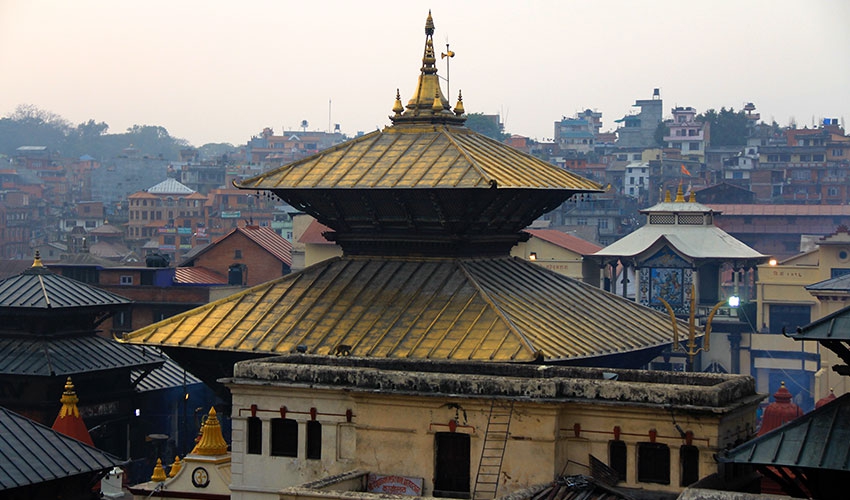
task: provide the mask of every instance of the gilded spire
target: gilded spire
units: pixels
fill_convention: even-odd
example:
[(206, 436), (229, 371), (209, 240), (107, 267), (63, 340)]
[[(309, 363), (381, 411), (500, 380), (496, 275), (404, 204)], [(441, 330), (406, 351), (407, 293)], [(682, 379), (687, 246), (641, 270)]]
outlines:
[(462, 98), (462, 94), (460, 90), (458, 93), (458, 98), (457, 103), (453, 111), (458, 116), (464, 115), (465, 111), (463, 105)]
[(70, 416), (80, 418), (80, 413), (77, 404), (80, 401), (76, 395), (71, 377), (68, 377), (65, 384), (65, 390), (59, 401), (63, 404), (57, 417), (61, 418)]
[[(452, 113), (451, 106), (442, 92), (436, 66), (436, 58), (433, 43), (433, 36), (435, 29), (433, 19), (429, 11), (425, 27), (426, 40), (419, 77), (416, 89), (403, 111), (390, 118), (395, 123), (415, 122), (420, 123), (462, 124), (465, 119)], [(396, 106), (392, 109), (396, 113)]]
[(166, 481), (167, 477), (165, 471), (163, 467), (161, 458), (158, 458), (151, 477), (151, 481), (156, 482), (162, 482)]
[(207, 418), (201, 428), (201, 437), (191, 453), (197, 455), (212, 456), (223, 455), (227, 453), (227, 444), (223, 438), (221, 428), (217, 419), (215, 410), (213, 406), (210, 410)]
[(690, 194), (689, 201), (693, 203), (694, 202), (696, 202), (695, 191), (691, 190)]
[(667, 190), (666, 189), (665, 194), (664, 202), (671, 202), (671, 194), (669, 190)]
[(400, 116), (401, 114), (404, 110), (404, 108), (401, 102), (400, 94), (399, 89), (397, 89), (397, 93), (394, 105), (392, 109), (393, 112), (395, 116)]
[(182, 467), (182, 463), (179, 456), (175, 456), (174, 462), (171, 464), (170, 469), (168, 475), (168, 477), (175, 477)]
[(41, 262), (40, 252), (36, 249), (34, 260), (32, 267), (43, 267), (42, 260)]
[(681, 182), (678, 187), (675, 202), (685, 202), (685, 201), (683, 194), (683, 190)]

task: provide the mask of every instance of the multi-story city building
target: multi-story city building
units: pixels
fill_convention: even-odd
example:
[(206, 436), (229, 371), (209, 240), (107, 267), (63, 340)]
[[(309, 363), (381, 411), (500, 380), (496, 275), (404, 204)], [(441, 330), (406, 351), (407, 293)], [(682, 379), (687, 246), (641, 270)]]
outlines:
[(666, 147), (679, 150), (682, 156), (693, 161), (704, 161), (706, 147), (710, 139), (710, 128), (708, 124), (696, 120), (696, 110), (691, 107), (677, 107), (672, 109), (673, 120), (668, 122), (669, 134), (663, 138)]
[(655, 88), (651, 99), (637, 100), (634, 105), (641, 110), (637, 113), (628, 115), (616, 122), (622, 125), (617, 130), (617, 147), (624, 148), (644, 148), (656, 146), (655, 132), (662, 119), (663, 104), (660, 95), (660, 90)]

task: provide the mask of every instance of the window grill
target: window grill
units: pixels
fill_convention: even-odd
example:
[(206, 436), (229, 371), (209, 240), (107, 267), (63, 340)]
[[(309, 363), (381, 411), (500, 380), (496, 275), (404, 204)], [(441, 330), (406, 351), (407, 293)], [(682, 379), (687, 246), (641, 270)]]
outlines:
[(703, 218), (702, 214), (683, 214), (678, 216), (678, 224), (683, 225), (703, 225)]
[(650, 223), (653, 224), (671, 224), (671, 225), (675, 223), (675, 216), (671, 214), (654, 214), (650, 216)]

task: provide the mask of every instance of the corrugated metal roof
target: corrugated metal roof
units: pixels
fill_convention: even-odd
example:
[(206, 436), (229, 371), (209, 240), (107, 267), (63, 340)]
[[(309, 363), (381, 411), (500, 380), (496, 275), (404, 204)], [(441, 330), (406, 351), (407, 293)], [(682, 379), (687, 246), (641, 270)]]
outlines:
[(560, 247), (567, 249), (582, 255), (586, 255), (594, 253), (602, 249), (602, 247), (588, 241), (566, 233), (557, 230), (547, 229), (527, 229), (523, 231), (533, 236), (549, 242)]
[(812, 340), (819, 341), (823, 340), (844, 341), (850, 341), (850, 307), (846, 307), (842, 309), (801, 327), (798, 332), (789, 334), (790, 337), (796, 340)]
[(228, 281), (226, 277), (214, 271), (204, 267), (177, 267), (175, 270), (174, 282), (181, 284), (227, 284)]
[(778, 216), (850, 216), (850, 205), (777, 205), (755, 204), (709, 204), (713, 210), (721, 212), (726, 215)]
[(307, 158), (243, 181), (237, 187), (253, 189), (435, 188), (528, 188), (602, 190), (599, 185), (463, 127), (438, 125), (404, 124), (385, 128), (328, 149)]
[(355, 356), (395, 358), (519, 361), (536, 360), (539, 351), (549, 360), (566, 360), (630, 352), (671, 343), (669, 317), (651, 309), (519, 259), (407, 259), (346, 257), (331, 259), (289, 276), (274, 280), (141, 329), (126, 336), (124, 341), (141, 344), (277, 354), (294, 352), (299, 345), (306, 345), (309, 353), (332, 354), (341, 346)]
[(850, 274), (833, 278), (809, 285), (804, 288), (810, 291), (833, 291), (850, 292)]
[(194, 261), (201, 255), (215, 248), (219, 243), (232, 237), (236, 234), (241, 234), (262, 248), (283, 263), (291, 267), (292, 261), (291, 253), (292, 249), (292, 244), (268, 226), (247, 226), (235, 228), (225, 235), (219, 238), (212, 243), (194, 251), (187, 255), (181, 265), (187, 265)]
[(246, 236), (278, 259), (290, 266), (292, 262), (291, 254), (292, 246), (290, 242), (281, 236), (271, 228), (266, 226), (248, 226), (235, 228), (235, 230)]
[(0, 281), (0, 308), (28, 309), (75, 308), (96, 306), (100, 307), (127, 304), (132, 301), (123, 297), (52, 272), (46, 268), (39, 265), (26, 270), (19, 275)]
[(0, 338), (0, 374), (5, 375), (34, 376), (65, 376), (74, 374), (123, 368), (131, 368), (154, 367), (164, 362), (164, 358), (134, 346), (125, 345), (113, 340), (105, 339), (92, 334), (84, 337), (12, 337)]
[(846, 394), (829, 403), (759, 437), (718, 455), (718, 461), (728, 463), (777, 466), (845, 471), (850, 471), (850, 394)]
[[(151, 371), (140, 380), (135, 388), (136, 392), (143, 392), (167, 389), (204, 383), (190, 372), (185, 370), (173, 360), (164, 354), (158, 352), (152, 348), (144, 347), (152, 355), (161, 357), (166, 360), (162, 366)], [(132, 379), (135, 380), (144, 374), (144, 370), (134, 370), (131, 374)]]
[(4, 491), (68, 477), (105, 471), (124, 463), (124, 461), (8, 410), (0, 406), (0, 491)]

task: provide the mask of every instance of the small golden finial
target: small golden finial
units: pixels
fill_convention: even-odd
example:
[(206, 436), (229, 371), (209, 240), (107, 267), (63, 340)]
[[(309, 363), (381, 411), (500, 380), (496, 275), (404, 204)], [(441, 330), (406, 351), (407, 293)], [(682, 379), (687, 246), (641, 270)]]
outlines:
[(428, 15), (426, 20), (425, 31), (426, 35), (428, 36), (432, 36), (435, 30), (435, 28), (433, 20), (430, 9), (429, 10)]
[(167, 477), (163, 467), (161, 458), (158, 458), (151, 477), (151, 481), (156, 482), (162, 482), (166, 481)]
[(438, 113), (442, 111), (443, 109), (442, 100), (441, 102), (440, 95), (439, 90), (438, 90), (435, 95), (432, 106), (432, 110), (434, 113)]
[(207, 418), (204, 422), (201, 428), (201, 436), (191, 453), (199, 455), (212, 456), (222, 455), (227, 453), (227, 444), (223, 438), (221, 428), (217, 419), (215, 409), (211, 408)]
[(462, 98), (462, 94), (460, 90), (458, 93), (458, 98), (457, 103), (453, 111), (458, 116), (462, 115), (465, 111), (463, 105)]
[(69, 376), (66, 381), (63, 394), (60, 399), (62, 406), (59, 413), (60, 418), (68, 416), (80, 417), (80, 413), (77, 406), (79, 400), (75, 393), (74, 386), (71, 377)]
[(684, 202), (685, 200), (683, 194), (682, 184), (680, 183), (678, 187), (675, 202)]
[(693, 203), (696, 202), (695, 191), (691, 190), (690, 195), (689, 201)]
[(397, 89), (397, 93), (394, 105), (392, 109), (392, 110), (395, 115), (395, 116), (399, 116), (404, 110), (404, 108), (401, 102), (399, 89)]
[(34, 258), (34, 263), (33, 261), (32, 267), (43, 267), (42, 260), (41, 262), (40, 251), (36, 250)]
[(174, 462), (171, 464), (170, 469), (168, 476), (169, 477), (175, 477), (177, 473), (181, 470), (182, 466), (182, 462), (180, 460), (179, 456), (175, 456)]
[(667, 190), (666, 189), (665, 194), (664, 202), (671, 202), (671, 194), (669, 190)]

